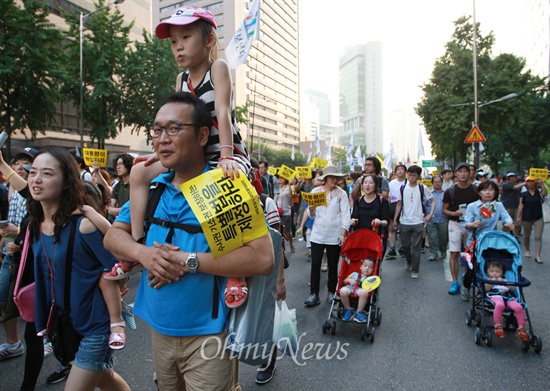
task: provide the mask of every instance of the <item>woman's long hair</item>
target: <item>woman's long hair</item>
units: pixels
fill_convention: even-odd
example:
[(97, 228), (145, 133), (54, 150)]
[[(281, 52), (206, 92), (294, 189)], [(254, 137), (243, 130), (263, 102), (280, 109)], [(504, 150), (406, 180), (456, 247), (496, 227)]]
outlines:
[[(43, 154), (49, 154), (58, 162), (60, 170), (63, 174), (63, 181), (62, 190), (60, 197), (59, 207), (52, 218), (54, 223), (54, 238), (55, 242), (59, 241), (61, 229), (70, 221), (72, 213), (83, 205), (84, 201), (84, 191), (77, 164), (74, 158), (69, 152), (64, 149), (59, 147), (50, 146), (41, 149), (35, 158)], [(39, 227), (44, 218), (44, 214), (41, 202), (33, 200), (31, 196), (27, 203), (29, 214), (32, 220), (29, 225), (33, 238), (38, 238), (39, 232)]]

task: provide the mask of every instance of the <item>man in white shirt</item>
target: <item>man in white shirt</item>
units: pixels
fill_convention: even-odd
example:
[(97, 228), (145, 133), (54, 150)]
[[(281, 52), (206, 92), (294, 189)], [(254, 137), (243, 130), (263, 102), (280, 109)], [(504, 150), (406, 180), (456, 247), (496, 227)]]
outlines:
[[(406, 174), (407, 169), (405, 165), (399, 164), (395, 167), (394, 171), (396, 174), (396, 178), (389, 182), (389, 188), (390, 214), (393, 221), (395, 215), (396, 208), (400, 195), (400, 187), (407, 183)], [(397, 236), (397, 231), (393, 228), (393, 224), (390, 224), (389, 228), (388, 241), (390, 249), (386, 255), (386, 259), (397, 259), (397, 254), (395, 248)]]
[(444, 191), (451, 187), (454, 183), (453, 178), (453, 171), (449, 169), (444, 169), (441, 173), (441, 175), (443, 179), (442, 190)]
[[(431, 221), (435, 210), (436, 202), (433, 196), (428, 188), (417, 182), (422, 172), (422, 168), (416, 165), (412, 165), (407, 169), (408, 183), (400, 187), (399, 199), (397, 203), (395, 217), (393, 221), (393, 227), (396, 231), (399, 223), (401, 241), (406, 259), (406, 270), (411, 270), (411, 278), (416, 279), (419, 277), (419, 270), (421, 251), (421, 240), (425, 222)], [(430, 212), (425, 215), (423, 204), (424, 200), (431, 200), (431, 205)]]

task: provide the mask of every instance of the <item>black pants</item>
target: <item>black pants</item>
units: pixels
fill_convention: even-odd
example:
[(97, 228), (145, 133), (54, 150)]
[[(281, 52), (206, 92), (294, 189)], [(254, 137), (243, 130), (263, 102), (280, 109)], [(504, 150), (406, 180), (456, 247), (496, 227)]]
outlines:
[(311, 242), (311, 253), (312, 257), (310, 283), (311, 281), (310, 293), (319, 294), (320, 286), (320, 271), (324, 249), (326, 249), (327, 253), (328, 267), (328, 282), (327, 284), (328, 292), (334, 293), (335, 292), (338, 280), (338, 266), (341, 247), (338, 245), (328, 245)]
[(26, 324), (24, 337), (26, 348), (24, 374), (24, 378), (20, 391), (34, 391), (43, 363), (44, 357), (44, 352), (43, 337), (36, 336), (37, 332), (34, 322), (27, 322)]

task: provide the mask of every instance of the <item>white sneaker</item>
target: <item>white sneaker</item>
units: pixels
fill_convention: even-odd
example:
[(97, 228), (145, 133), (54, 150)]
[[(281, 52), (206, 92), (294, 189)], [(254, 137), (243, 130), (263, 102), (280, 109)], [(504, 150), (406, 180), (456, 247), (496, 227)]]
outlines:
[(44, 358), (45, 358), (51, 355), (53, 351), (53, 348), (51, 343), (48, 339), (44, 339)]
[(530, 251), (525, 251), (524, 256), (526, 258), (530, 258), (531, 256)]

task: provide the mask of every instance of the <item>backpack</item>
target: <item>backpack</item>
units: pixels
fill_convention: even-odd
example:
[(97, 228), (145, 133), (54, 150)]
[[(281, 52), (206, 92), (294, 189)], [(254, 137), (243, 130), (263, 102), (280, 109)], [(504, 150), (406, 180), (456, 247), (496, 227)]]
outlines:
[[(420, 188), (421, 200), (422, 210), (424, 217), (426, 214), (424, 203), (424, 185), (420, 184), (418, 184), (419, 190)], [(400, 187), (400, 192), (402, 204), (401, 207), (401, 215), (403, 214), (405, 202), (404, 204), (403, 199), (404, 189), (406, 185), (406, 183)]]

